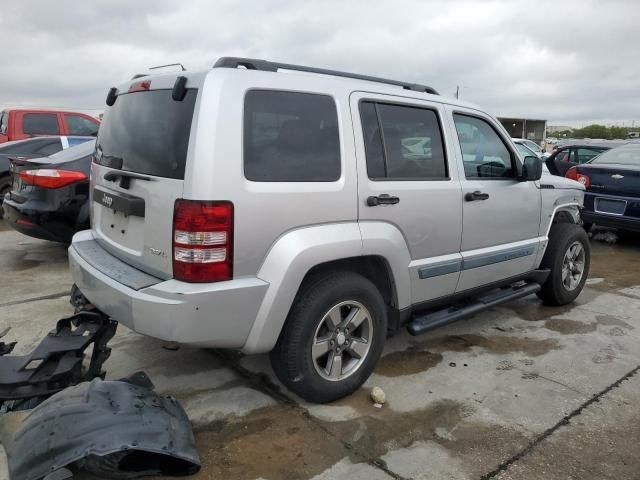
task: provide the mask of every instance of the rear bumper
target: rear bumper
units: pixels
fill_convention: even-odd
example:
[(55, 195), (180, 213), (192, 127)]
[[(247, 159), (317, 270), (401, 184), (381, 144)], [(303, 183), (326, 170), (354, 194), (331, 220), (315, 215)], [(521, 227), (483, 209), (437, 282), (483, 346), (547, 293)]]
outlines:
[[(584, 209), (581, 213), (581, 217), (584, 222), (631, 231), (640, 231), (640, 199), (636, 197), (630, 197), (613, 195), (595, 194), (588, 191), (585, 195)], [(626, 207), (623, 215), (608, 214), (596, 211), (596, 202), (597, 198), (604, 198), (612, 200), (617, 200), (626, 202)]]
[[(240, 348), (244, 345), (268, 286), (266, 282), (253, 277), (215, 283), (193, 284), (171, 280), (156, 279), (157, 283), (137, 290), (112, 277), (116, 271), (118, 278), (123, 278), (146, 275), (109, 254), (95, 242), (91, 230), (76, 233), (69, 249), (69, 261), (73, 280), (85, 297), (99, 309), (122, 324), (139, 333), (160, 339), (186, 345), (201, 347)], [(93, 251), (100, 249), (100, 263), (92, 261), (93, 257), (86, 254), (87, 249), (76, 248), (80, 242), (94, 242)], [(111, 257), (114, 266), (113, 271), (106, 267), (104, 256)]]
[(2, 203), (2, 207), (5, 219), (10, 226), (21, 233), (33, 237), (41, 239), (69, 244), (73, 236), (77, 231), (75, 227), (74, 222), (69, 220), (68, 212), (61, 213), (57, 211), (42, 210), (38, 202), (32, 202), (18, 203), (11, 199), (9, 195), (6, 195)]
[(624, 230), (640, 232), (640, 219), (623, 216), (615, 216), (603, 214), (599, 214), (592, 211), (585, 211), (583, 210), (581, 214), (582, 220), (586, 223), (591, 223), (607, 227), (618, 228)]

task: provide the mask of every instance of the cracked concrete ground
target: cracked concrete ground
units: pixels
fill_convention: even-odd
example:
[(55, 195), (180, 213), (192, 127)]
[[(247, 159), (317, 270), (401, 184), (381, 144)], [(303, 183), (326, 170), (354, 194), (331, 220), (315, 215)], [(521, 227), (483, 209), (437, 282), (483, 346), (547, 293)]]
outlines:
[[(389, 339), (377, 371), (357, 393), (330, 405), (310, 405), (288, 393), (275, 379), (266, 356), (243, 357), (231, 352), (184, 349), (166, 350), (163, 343), (121, 328), (111, 343), (113, 354), (105, 365), (109, 378), (119, 378), (140, 370), (146, 371), (160, 392), (178, 397), (193, 422), (203, 467), (194, 479), (439, 479), (638, 478), (640, 470), (640, 280), (640, 240), (630, 236), (615, 245), (594, 241), (591, 277), (587, 287), (574, 305), (560, 308), (543, 307), (535, 296), (508, 304), (417, 338), (403, 332)], [(64, 247), (24, 236), (0, 226), (0, 328), (13, 327), (6, 339), (20, 341), (16, 353), (28, 352), (54, 324), (56, 319), (71, 312), (67, 296), (71, 284)], [(367, 395), (376, 384), (385, 390), (388, 402), (381, 410), (373, 407)], [(0, 480), (5, 466), (0, 458)]]

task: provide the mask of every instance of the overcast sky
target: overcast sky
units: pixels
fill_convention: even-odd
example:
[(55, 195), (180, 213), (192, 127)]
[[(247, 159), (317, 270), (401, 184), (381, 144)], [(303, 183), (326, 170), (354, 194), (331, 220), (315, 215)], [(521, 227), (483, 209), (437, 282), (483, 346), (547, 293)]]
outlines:
[(574, 0), (536, 1), (374, 1), (234, 0), (36, 1), (24, 0), (3, 3), (0, 13), (0, 105), (28, 105), (65, 107), (101, 111), (108, 88), (154, 65), (181, 62), (189, 69), (207, 68), (220, 56), (243, 56), (332, 68), (429, 84), (449, 97), (460, 84), (462, 98), (481, 105), (496, 115), (549, 119), (552, 124), (582, 124), (592, 121), (640, 122), (640, 1)]

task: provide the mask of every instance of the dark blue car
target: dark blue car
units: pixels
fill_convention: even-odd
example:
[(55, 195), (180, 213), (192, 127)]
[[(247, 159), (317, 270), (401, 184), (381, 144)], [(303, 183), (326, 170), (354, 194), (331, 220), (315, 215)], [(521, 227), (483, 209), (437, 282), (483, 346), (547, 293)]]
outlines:
[(586, 189), (582, 218), (587, 229), (593, 224), (617, 228), (632, 231), (640, 231), (640, 144), (635, 143), (622, 146), (606, 151), (585, 164), (572, 167), (565, 176), (585, 184)]
[(11, 159), (11, 170), (13, 182), (10, 192), (5, 195), (2, 206), (7, 224), (23, 234), (38, 238), (65, 243), (70, 243), (72, 237), (76, 232), (89, 227), (89, 182), (91, 163), (95, 145), (95, 137), (91, 140), (59, 152), (48, 157), (27, 159)]

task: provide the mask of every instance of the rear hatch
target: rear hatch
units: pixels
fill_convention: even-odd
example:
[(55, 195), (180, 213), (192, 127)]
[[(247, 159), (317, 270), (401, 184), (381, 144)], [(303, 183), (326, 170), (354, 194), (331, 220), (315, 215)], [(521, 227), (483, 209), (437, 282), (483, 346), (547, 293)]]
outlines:
[(175, 100), (171, 90), (177, 78), (172, 78), (162, 77), (136, 81), (128, 87), (128, 92), (119, 94), (114, 103), (105, 113), (98, 135), (91, 178), (92, 204), (92, 227), (96, 240), (113, 255), (143, 271), (161, 278), (172, 278), (172, 232), (174, 201), (182, 196), (188, 146), (197, 93), (196, 88), (187, 88), (181, 101)]

